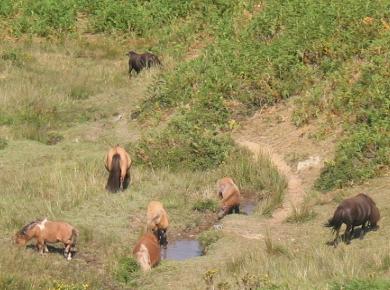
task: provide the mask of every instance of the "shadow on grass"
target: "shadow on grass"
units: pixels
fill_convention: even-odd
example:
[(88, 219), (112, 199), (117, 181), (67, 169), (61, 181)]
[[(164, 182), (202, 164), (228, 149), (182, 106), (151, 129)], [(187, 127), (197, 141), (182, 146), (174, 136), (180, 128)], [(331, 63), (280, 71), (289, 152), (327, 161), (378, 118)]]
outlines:
[[(64, 247), (56, 247), (52, 245), (47, 245), (47, 248), (49, 252), (44, 254), (58, 254), (62, 256), (64, 256)], [(30, 244), (32, 245), (27, 245), (26, 248), (30, 250), (34, 251), (38, 253), (37, 248), (35, 244)], [(72, 257), (73, 258), (75, 257), (76, 253), (76, 251), (71, 251)]]
[[(351, 241), (355, 239), (360, 239), (362, 240), (367, 233), (373, 231), (377, 231), (379, 228), (379, 226), (375, 226), (377, 227), (370, 227), (364, 230), (360, 227), (361, 228), (355, 228), (353, 232), (351, 237)], [(332, 241), (328, 241), (327, 240), (326, 245), (331, 246), (335, 246), (335, 242), (333, 239)], [(344, 232), (341, 236), (340, 234), (339, 240), (344, 241), (344, 243), (346, 243), (345, 234)]]

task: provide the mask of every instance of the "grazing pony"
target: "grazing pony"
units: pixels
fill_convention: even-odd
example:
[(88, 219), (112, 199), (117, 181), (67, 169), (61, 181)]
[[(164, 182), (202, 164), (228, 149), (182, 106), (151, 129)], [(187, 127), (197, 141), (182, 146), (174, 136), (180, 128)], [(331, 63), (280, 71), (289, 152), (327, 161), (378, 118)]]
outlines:
[(36, 242), (37, 249), (41, 255), (45, 252), (49, 252), (47, 247), (47, 243), (55, 243), (60, 242), (64, 243), (64, 255), (67, 260), (71, 260), (72, 258), (71, 249), (75, 247), (77, 239), (79, 234), (78, 230), (69, 224), (64, 222), (56, 221), (49, 221), (46, 219), (42, 220), (38, 220), (31, 222), (23, 227), (20, 231), (15, 234), (15, 239), (16, 244), (20, 245), (24, 245), (30, 240), (35, 238), (37, 243)]
[(221, 209), (218, 215), (219, 220), (227, 214), (235, 213), (239, 213), (240, 197), (240, 192), (237, 186), (234, 182), (231, 177), (225, 177), (217, 181), (218, 195), (221, 200)]
[(127, 188), (129, 184), (130, 180), (130, 169), (132, 161), (128, 153), (123, 148), (118, 145), (114, 146), (116, 147), (111, 148), (108, 152), (106, 156), (105, 163), (105, 168), (109, 171), (109, 175), (106, 186), (107, 190), (114, 193)]
[(159, 238), (156, 232), (148, 232), (142, 236), (134, 247), (133, 250), (133, 255), (139, 264), (143, 271), (148, 271), (159, 263), (161, 258), (161, 251)]
[(126, 54), (129, 56), (129, 78), (131, 75), (131, 73), (133, 69), (137, 72), (137, 75), (142, 69), (146, 68), (150, 68), (152, 66), (157, 66), (155, 65), (161, 66), (161, 63), (157, 56), (153, 54), (146, 52), (148, 53), (139, 54), (133, 51), (131, 51)]
[(166, 234), (168, 226), (169, 226), (168, 215), (161, 202), (156, 201), (152, 201), (148, 204), (147, 211), (147, 223), (146, 230), (154, 232), (158, 237), (159, 242), (162, 247), (166, 248), (168, 243), (167, 238), (167, 234)]
[(348, 245), (351, 241), (351, 240), (355, 226), (362, 226), (360, 234), (360, 238), (362, 239), (366, 231), (366, 227), (369, 226), (369, 229), (377, 229), (377, 223), (380, 218), (380, 214), (378, 209), (374, 201), (368, 196), (365, 194), (361, 193), (355, 196), (344, 200), (336, 209), (333, 216), (325, 225), (327, 227), (331, 227), (334, 233), (336, 231), (336, 236), (334, 242), (334, 246), (336, 247), (338, 242), (340, 229), (343, 223), (347, 224), (346, 225), (346, 229), (344, 235), (344, 240)]

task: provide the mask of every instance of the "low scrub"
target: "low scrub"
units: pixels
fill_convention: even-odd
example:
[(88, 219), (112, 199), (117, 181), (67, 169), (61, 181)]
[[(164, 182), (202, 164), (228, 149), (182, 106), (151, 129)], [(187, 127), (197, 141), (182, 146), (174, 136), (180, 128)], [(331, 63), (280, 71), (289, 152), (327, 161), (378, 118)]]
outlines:
[(132, 257), (123, 257), (119, 260), (116, 272), (116, 277), (118, 281), (125, 283), (132, 283), (135, 278), (140, 269), (140, 268), (136, 260)]
[(293, 207), (293, 211), (291, 215), (288, 217), (286, 221), (290, 223), (304, 223), (309, 221), (313, 219), (317, 216), (317, 214), (308, 204), (304, 203), (300, 208)]
[(390, 280), (374, 279), (360, 280), (362, 279), (355, 279), (349, 281), (338, 283), (333, 284), (331, 288), (333, 290), (360, 290), (367, 289), (378, 290), (382, 290), (389, 289), (390, 287)]
[(203, 253), (207, 253), (209, 246), (215, 243), (221, 238), (222, 238), (222, 233), (218, 231), (214, 230), (209, 230), (204, 232), (203, 232), (200, 234), (198, 239), (200, 243), (203, 250)]
[(197, 211), (204, 212), (208, 211), (215, 212), (218, 210), (218, 204), (215, 200), (211, 199), (200, 199), (196, 201), (193, 206), (192, 209)]

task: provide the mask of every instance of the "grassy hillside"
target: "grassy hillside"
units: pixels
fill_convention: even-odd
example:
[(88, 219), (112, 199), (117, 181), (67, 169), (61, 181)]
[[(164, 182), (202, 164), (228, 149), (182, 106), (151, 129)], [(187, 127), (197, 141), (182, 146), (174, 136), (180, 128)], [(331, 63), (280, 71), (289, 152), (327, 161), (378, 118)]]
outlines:
[(388, 75), (389, 13), (388, 1), (345, 1), (341, 4), (336, 1), (268, 1), (256, 5), (237, 2), (220, 15), (222, 24), (214, 33), (214, 40), (199, 58), (180, 64), (177, 69), (163, 76), (163, 80), (156, 84), (151, 99), (146, 100), (143, 111), (168, 110), (175, 107), (181, 108), (171, 119), (166, 130), (152, 135), (152, 139), (146, 139), (141, 145), (142, 151), (155, 164), (179, 164), (191, 156), (192, 166), (196, 168), (212, 167), (221, 162), (231, 145), (223, 136), (241, 119), (255, 110), (293, 96), (300, 96), (293, 120), (297, 126), (301, 126), (320, 116), (325, 118), (323, 132), (333, 130), (342, 124), (344, 136), (340, 141), (335, 159), (327, 165), (317, 184), (318, 189), (326, 190), (369, 178), (382, 173), (389, 164), (389, 93), (386, 80)]
[[(341, 198), (363, 190), (373, 191), (385, 221), (389, 214), (388, 178), (373, 179), (375, 186), (333, 192), (330, 200), (324, 201), (321, 196), (310, 195), (306, 211), (290, 218), (290, 222), (268, 230), (265, 217), (281, 204), (287, 183), (266, 157), (254, 161), (248, 152), (236, 147), (229, 133), (256, 111), (294, 97), (296, 104), (292, 121), (297, 127), (315, 123), (320, 130), (312, 138), (319, 139), (342, 129), (342, 134), (334, 160), (327, 164), (316, 184), (318, 189), (327, 190), (342, 187), (386, 173), (389, 165), (389, 73), (390, 7), (387, 1), (277, 1), (227, 0), (207, 1), (23, 0), (1, 0), (0, 5), (0, 116), (0, 252), (0, 289), (204, 289), (213, 285), (218, 289), (312, 289), (313, 285), (320, 289), (387, 289), (389, 266), (387, 230), (367, 234), (367, 239), (335, 250), (323, 244), (330, 236), (321, 226)], [(161, 200), (169, 211), (171, 222), (169, 239), (197, 234), (215, 221), (217, 204), (214, 187), (217, 179), (226, 175), (234, 176), (243, 192), (255, 194), (259, 204), (253, 217), (233, 216), (226, 218), (225, 228), (251, 229), (257, 234), (267, 234), (265, 241), (253, 240), (225, 232), (207, 231), (200, 237), (208, 246), (207, 255), (183, 262), (165, 261), (150, 274), (141, 275), (130, 256), (132, 247), (144, 227), (145, 208), (151, 199)], [(79, 253), (70, 264), (56, 253), (41, 257), (31, 249), (20, 249), (12, 244), (11, 237), (23, 224), (41, 217), (68, 221), (80, 229)], [(114, 195), (104, 192), (106, 177), (102, 159), (108, 148), (117, 143), (124, 144), (134, 158), (133, 183), (128, 191)], [(143, 72), (129, 80), (125, 53), (130, 50), (155, 52), (162, 60), (164, 67)]]

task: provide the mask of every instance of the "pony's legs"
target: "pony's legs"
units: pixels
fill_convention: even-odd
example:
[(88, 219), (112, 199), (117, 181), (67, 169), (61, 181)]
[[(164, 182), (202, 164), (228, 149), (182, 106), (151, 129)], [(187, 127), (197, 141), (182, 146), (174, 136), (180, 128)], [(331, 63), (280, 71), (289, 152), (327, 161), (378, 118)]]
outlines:
[(45, 242), (44, 247), (44, 253), (48, 253), (49, 251), (47, 246)]
[(38, 252), (42, 255), (43, 255), (44, 251), (44, 246), (45, 248), (44, 241), (40, 240), (37, 240), (37, 244), (36, 244)]
[(339, 237), (340, 228), (339, 227), (336, 231), (336, 235), (334, 241), (334, 247), (337, 247), (338, 243)]
[(71, 260), (72, 259), (71, 254), (71, 245), (73, 244), (65, 244), (64, 252), (64, 256), (67, 260)]
[(365, 221), (362, 225), (362, 227), (360, 233), (360, 237), (358, 237), (362, 240), (363, 239), (367, 229), (366, 228), (366, 223)]
[(351, 236), (352, 230), (351, 232), (352, 227), (351, 225), (347, 225), (347, 227), (344, 234), (344, 239), (346, 244), (350, 244), (351, 240)]
[(124, 189), (124, 178), (122, 175), (120, 178), (120, 190), (123, 191)]

